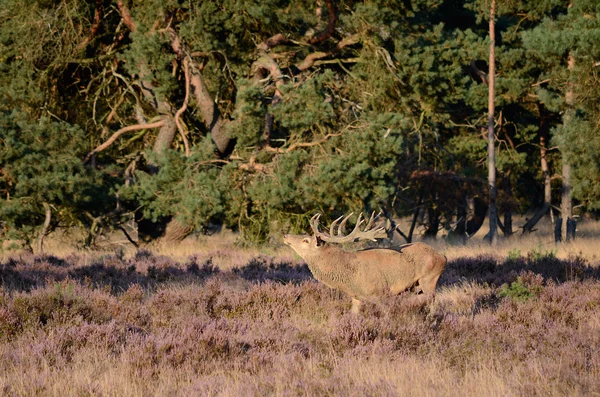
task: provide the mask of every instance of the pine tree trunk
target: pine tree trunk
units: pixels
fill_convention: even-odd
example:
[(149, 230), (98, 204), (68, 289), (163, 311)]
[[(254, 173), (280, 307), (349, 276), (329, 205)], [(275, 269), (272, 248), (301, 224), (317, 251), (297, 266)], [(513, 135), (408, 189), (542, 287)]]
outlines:
[(175, 244), (179, 243), (193, 231), (192, 227), (184, 225), (180, 222), (173, 218), (168, 224), (165, 231), (165, 234), (160, 238), (159, 243), (162, 244)]
[[(561, 231), (561, 241), (568, 242), (575, 236), (568, 232), (575, 229), (572, 225), (574, 221), (572, 217), (572, 196), (571, 173), (571, 165), (563, 152), (562, 157), (562, 182), (561, 205), (561, 216), (562, 220)], [(565, 96), (565, 100), (567, 108), (564, 118), (564, 121), (567, 125), (571, 117), (574, 102), (572, 86), (569, 86)], [(568, 70), (571, 72), (575, 65), (575, 59), (572, 54), (569, 54), (568, 63)]]
[(168, 149), (172, 146), (173, 141), (177, 132), (176, 124), (174, 118), (170, 115), (163, 115), (163, 119), (165, 123), (160, 129), (154, 143), (153, 148), (153, 152), (157, 153), (161, 153)]
[(491, 4), (489, 25), (490, 45), (488, 84), (489, 93), (488, 100), (488, 176), (489, 198), (489, 220), (490, 228), (489, 235), (491, 246), (497, 245), (498, 234), (497, 229), (497, 195), (496, 180), (495, 157), (495, 138), (494, 133), (495, 109), (494, 105), (495, 95), (495, 24), (494, 20), (495, 16), (496, 0), (492, 0)]
[[(527, 234), (531, 232), (540, 219), (549, 212), (554, 224), (551, 203), (551, 178), (549, 166), (547, 159), (547, 150), (549, 131), (548, 116), (543, 104), (538, 104), (539, 115), (540, 119), (539, 133), (540, 139), (540, 156), (541, 160), (540, 164), (543, 176), (544, 176), (544, 204), (536, 213), (523, 227), (523, 234)], [(559, 236), (560, 234), (560, 226), (559, 228)]]
[(43, 242), (45, 237), (48, 233), (49, 227), (50, 227), (51, 217), (51, 209), (48, 203), (44, 202), (43, 201), (43, 206), (45, 210), (45, 221), (41, 231), (40, 232), (39, 237), (38, 235), (37, 248), (38, 254), (42, 254), (43, 252)]
[(437, 236), (439, 229), (439, 216), (437, 212), (432, 206), (427, 209), (428, 219), (428, 225), (422, 237), (426, 240), (435, 240)]
[[(512, 219), (512, 211), (511, 206), (509, 201), (505, 208), (504, 215), (504, 228), (503, 233), (505, 237), (509, 237), (513, 234)], [(507, 175), (505, 178), (505, 182), (504, 189), (507, 201), (512, 199), (512, 185), (510, 180), (510, 176)]]
[[(548, 116), (542, 104), (538, 105), (540, 120), (540, 125), (539, 129), (541, 168), (544, 179), (544, 203), (551, 207), (551, 178), (549, 166), (547, 158), (547, 152), (549, 129)], [(552, 213), (551, 209), (549, 213)]]
[(568, 225), (569, 221), (572, 221), (572, 197), (571, 174), (571, 166), (567, 161), (563, 160), (562, 173), (562, 183), (561, 206), (561, 215), (562, 220), (561, 231), (561, 240), (567, 242), (572, 239), (568, 232)]
[[(190, 81), (192, 92), (196, 101), (197, 108), (204, 119), (204, 123), (210, 133), (217, 150), (218, 155), (222, 157), (228, 156), (231, 152), (236, 141), (227, 135), (227, 126), (229, 121), (222, 116), (213, 97), (210, 93), (204, 81), (200, 66), (192, 59), (190, 63)], [(188, 53), (183, 42), (177, 33), (171, 29), (171, 44), (174, 51), (181, 56), (187, 56)]]

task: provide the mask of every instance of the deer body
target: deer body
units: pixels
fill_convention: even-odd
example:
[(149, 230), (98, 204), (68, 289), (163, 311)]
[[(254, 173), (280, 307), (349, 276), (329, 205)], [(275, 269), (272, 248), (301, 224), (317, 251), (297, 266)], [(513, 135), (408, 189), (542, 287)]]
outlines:
[(318, 247), (311, 251), (296, 249), (304, 236), (285, 236), (284, 240), (305, 260), (314, 277), (321, 282), (332, 288), (341, 290), (356, 299), (367, 300), (371, 297), (385, 293), (398, 294), (417, 284), (426, 293), (434, 293), (437, 282), (446, 264), (446, 258), (424, 243), (415, 243), (402, 247), (401, 251), (390, 249), (371, 249), (355, 252), (348, 252), (336, 247), (329, 245)]
[[(345, 251), (338, 247), (320, 240), (321, 235), (310, 236), (296, 235), (284, 235), (284, 242), (296, 251), (306, 262), (314, 277), (319, 281), (332, 288), (340, 290), (353, 298), (353, 312), (358, 312), (361, 301), (370, 301), (387, 294), (398, 294), (416, 285), (426, 294), (434, 294), (438, 280), (442, 273), (446, 264), (446, 258), (424, 243), (417, 243), (409, 244), (393, 249), (377, 248), (354, 252)], [(314, 231), (319, 228), (313, 227)]]

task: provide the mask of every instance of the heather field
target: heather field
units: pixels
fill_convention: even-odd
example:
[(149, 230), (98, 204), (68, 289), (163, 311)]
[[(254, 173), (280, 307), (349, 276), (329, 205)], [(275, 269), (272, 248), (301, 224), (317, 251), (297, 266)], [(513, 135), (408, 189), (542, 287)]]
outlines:
[(193, 255), (172, 255), (144, 250), (129, 254), (76, 253), (65, 255), (6, 254), (0, 262), (0, 394), (7, 396), (174, 396), (187, 395), (210, 396), (325, 396), (600, 396), (600, 261), (588, 246), (594, 242), (584, 240), (579, 253), (522, 243), (493, 252), (469, 251), (465, 248), (439, 247), (450, 258), (434, 301), (409, 293), (367, 305), (359, 316), (349, 313), (351, 299), (316, 282), (305, 265), (283, 249), (270, 254), (227, 248), (204, 249)]

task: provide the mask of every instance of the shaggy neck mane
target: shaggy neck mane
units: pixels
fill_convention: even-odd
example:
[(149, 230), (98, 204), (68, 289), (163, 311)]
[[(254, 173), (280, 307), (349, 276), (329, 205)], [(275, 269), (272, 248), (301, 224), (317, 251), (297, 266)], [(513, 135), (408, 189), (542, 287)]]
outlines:
[(352, 254), (345, 251), (335, 246), (327, 244), (309, 257), (305, 258), (309, 268), (316, 279), (334, 288), (340, 288), (341, 284), (349, 279), (351, 275), (356, 272), (356, 265), (352, 259)]

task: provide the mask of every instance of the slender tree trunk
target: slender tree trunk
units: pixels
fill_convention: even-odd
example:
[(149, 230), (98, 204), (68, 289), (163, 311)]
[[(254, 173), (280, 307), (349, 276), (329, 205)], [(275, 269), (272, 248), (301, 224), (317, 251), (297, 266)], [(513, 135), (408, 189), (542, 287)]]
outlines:
[(424, 233), (423, 238), (427, 240), (435, 240), (437, 236), (439, 229), (439, 215), (437, 210), (432, 206), (427, 208), (428, 223), (427, 228)]
[(418, 217), (421, 207), (423, 203), (424, 196), (424, 192), (422, 189), (421, 192), (419, 196), (419, 200), (417, 205), (415, 208), (408, 236), (407, 243), (411, 243), (413, 239), (413, 236)]
[(495, 108), (494, 104), (495, 96), (495, 20), (496, 0), (492, 0), (491, 4), (489, 25), (490, 45), (489, 64), (488, 83), (488, 139), (488, 176), (489, 198), (489, 217), (490, 229), (489, 236), (491, 245), (494, 246), (497, 244), (498, 235), (497, 228), (497, 195), (496, 180), (495, 157), (495, 138), (494, 134)]
[(48, 203), (44, 202), (43, 201), (43, 205), (45, 210), (45, 220), (41, 231), (38, 237), (37, 246), (37, 250), (39, 254), (43, 254), (43, 242), (45, 237), (48, 233), (49, 227), (50, 227), (51, 217), (51, 209)]
[(562, 223), (561, 230), (561, 240), (566, 242), (572, 239), (569, 231), (569, 221), (572, 221), (572, 197), (571, 174), (571, 166), (567, 161), (563, 160), (562, 173), (562, 183), (561, 206)]
[[(569, 233), (574, 228), (570, 225), (573, 223), (572, 212), (572, 196), (571, 173), (571, 165), (563, 152), (562, 154), (562, 183), (561, 206), (561, 216), (562, 220), (561, 231), (561, 240), (567, 242), (574, 238), (574, 233)], [(565, 96), (567, 108), (564, 118), (564, 121), (567, 125), (572, 116), (572, 107), (574, 103), (573, 92), (572, 86), (569, 86)], [(575, 59), (572, 54), (569, 54), (568, 63), (568, 68), (571, 73), (575, 65)]]
[(503, 233), (505, 237), (509, 237), (513, 234), (512, 221), (512, 204), (511, 206), (512, 198), (512, 185), (510, 179), (510, 175), (506, 175), (505, 180), (504, 189), (507, 203), (504, 212), (504, 228)]
[(551, 206), (551, 179), (550, 170), (547, 158), (547, 150), (549, 138), (549, 125), (547, 112), (542, 104), (538, 104), (540, 119), (539, 133), (540, 141), (540, 148), (541, 168), (544, 179), (544, 206), (550, 207), (550, 215), (553, 222), (554, 223)]

